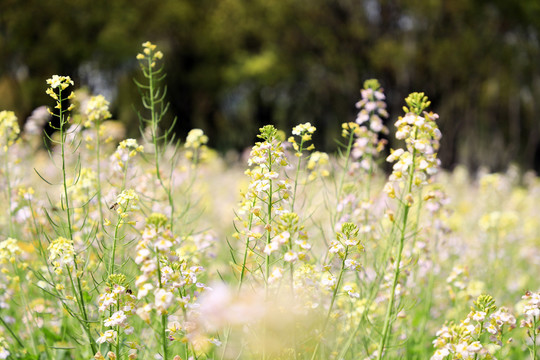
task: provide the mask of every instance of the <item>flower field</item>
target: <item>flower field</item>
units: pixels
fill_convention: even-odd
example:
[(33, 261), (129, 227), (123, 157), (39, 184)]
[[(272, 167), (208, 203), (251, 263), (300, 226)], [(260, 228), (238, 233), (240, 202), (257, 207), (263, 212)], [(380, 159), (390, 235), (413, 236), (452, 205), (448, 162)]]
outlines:
[[(386, 110), (384, 91), (376, 80), (366, 80), (357, 104), (358, 118), (343, 123), (338, 154), (320, 153), (311, 142), (318, 130), (308, 122), (289, 129), (262, 126), (257, 141), (240, 162), (220, 156), (206, 146), (209, 140), (200, 128), (191, 130), (186, 139), (179, 139), (162, 124), (168, 113), (161, 63), (163, 54), (147, 41), (139, 55), (140, 77), (135, 80), (142, 102), (135, 105), (140, 117), (140, 138), (125, 138), (126, 129), (113, 119), (104, 96), (85, 94), (69, 77), (54, 75), (42, 85), (52, 100), (47, 109), (37, 109), (21, 130), (13, 111), (0, 111), (1, 179), (4, 205), (0, 211), (0, 359), (201, 359), (536, 359), (540, 316), (540, 285), (537, 274), (540, 256), (540, 180), (533, 174), (521, 175), (516, 168), (497, 175), (483, 170), (474, 175), (459, 167), (450, 172), (441, 171), (437, 157), (441, 135), (427, 95), (413, 92), (403, 101), (403, 114), (392, 119)], [(399, 146), (389, 150), (388, 138), (397, 138)], [(51, 136), (41, 131), (46, 123), (55, 130)], [(390, 163), (391, 175), (381, 170)]]

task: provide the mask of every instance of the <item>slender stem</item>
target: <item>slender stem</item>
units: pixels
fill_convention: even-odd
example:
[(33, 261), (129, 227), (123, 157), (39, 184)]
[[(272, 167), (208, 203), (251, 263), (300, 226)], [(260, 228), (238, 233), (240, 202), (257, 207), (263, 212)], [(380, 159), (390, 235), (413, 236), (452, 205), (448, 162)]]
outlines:
[(96, 122), (96, 163), (97, 169), (96, 167), (97, 177), (97, 198), (99, 211), (100, 223), (100, 228), (103, 229), (104, 225), (103, 211), (102, 206), (102, 200), (101, 177), (101, 169), (100, 162), (101, 164), (100, 149), (100, 135), (101, 123), (99, 117)]
[[(377, 359), (382, 360), (384, 349), (388, 340), (390, 328), (392, 323), (392, 317), (395, 299), (395, 293), (399, 279), (401, 259), (405, 241), (407, 222), (409, 213), (411, 206), (405, 198), (405, 202), (402, 200), (400, 207), (404, 208), (403, 211), (403, 216), (401, 224), (399, 243), (398, 253), (394, 263), (394, 276), (389, 300), (386, 312), (384, 325), (381, 339), (378, 350)], [(414, 176), (416, 155), (416, 148), (412, 154), (412, 164), (409, 173), (407, 185), (404, 194), (407, 195), (411, 193)], [(414, 136), (416, 138), (416, 130)]]
[(11, 198), (12, 192), (9, 173), (9, 168), (8, 149), (8, 145), (7, 133), (6, 135), (6, 143), (4, 151), (5, 156), (4, 159), (4, 175), (6, 179), (7, 204), (7, 208), (9, 225), (9, 232), (10, 236), (14, 236), (11, 205), (12, 203)]
[[(243, 257), (243, 261), (241, 270), (240, 279), (238, 287), (238, 292), (240, 292), (243, 282), (246, 270), (246, 266), (249, 247), (249, 234), (246, 238), (245, 248)], [(248, 232), (250, 232), (252, 228), (253, 224), (253, 213), (251, 212), (249, 216), (248, 225)], [(256, 197), (254, 197), (253, 200), (251, 208), (255, 207), (256, 201)]]
[[(354, 136), (354, 132), (351, 131), (350, 134), (348, 143), (345, 156), (346, 160), (339, 182), (338, 187), (336, 193), (336, 199), (338, 203), (338, 205), (341, 200), (341, 192), (342, 194), (343, 185), (346, 173), (349, 166), (350, 158)], [(334, 226), (337, 220), (338, 213), (337, 209), (332, 218), (332, 228), (334, 228)]]
[[(166, 333), (167, 323), (167, 316), (164, 312), (161, 316), (161, 334), (162, 344), (163, 356), (164, 360), (168, 360), (167, 341)], [(161, 266), (158, 252), (156, 252), (157, 269), (157, 273), (159, 286), (160, 289), (164, 288), (161, 280)]]
[(298, 152), (297, 153), (299, 154), (296, 169), (295, 178), (292, 197), (291, 206), (291, 212), (294, 212), (294, 208), (296, 199), (296, 195), (297, 191), (298, 181), (300, 170), (302, 155), (304, 141), (305, 140), (301, 139)]
[(345, 246), (345, 253), (343, 258), (341, 264), (340, 272), (338, 276), (338, 279), (334, 288), (332, 296), (330, 305), (326, 315), (320, 335), (321, 341), (317, 342), (316, 346), (310, 360), (314, 360), (316, 356), (318, 351), (323, 337), (328, 325), (333, 308), (341, 283), (345, 269), (345, 262), (348, 256), (349, 246)]
[(11, 328), (5, 321), (1, 315), (0, 317), (0, 321), (6, 330), (8, 330), (8, 331), (17, 342), (21, 348), (26, 348), (20, 339)]
[[(269, 179), (269, 184), (268, 197), (267, 208), (266, 237), (266, 245), (270, 244), (271, 240), (271, 233), (272, 211), (273, 182), (272, 179)], [(266, 299), (268, 299), (268, 283), (270, 267), (270, 256), (268, 253), (265, 258), (265, 287)], [(272, 172), (272, 154), (270, 148), (268, 151), (268, 172)]]
[[(60, 107), (59, 111), (60, 125), (59, 127), (60, 135), (61, 155), (62, 163), (63, 189), (65, 202), (64, 205), (65, 207), (68, 225), (68, 235), (70, 240), (73, 241), (73, 232), (71, 220), (71, 215), (67, 185), (66, 163), (65, 158), (65, 147), (66, 133), (64, 128), (68, 121), (65, 117), (65, 113), (69, 110), (64, 110)], [(90, 331), (88, 319), (85, 307), (85, 303), (80, 278), (77, 273), (76, 277), (77, 279), (77, 288), (79, 297), (78, 302), (84, 321), (84, 327), (86, 331), (92, 352), (95, 354), (96, 350)], [(62, 89), (59, 92), (59, 104), (61, 104), (63, 100), (62, 95)], [(76, 273), (78, 272), (76, 255), (74, 261)], [(68, 271), (72, 282), (71, 273)]]
[[(114, 273), (115, 259), (115, 255), (117, 246), (118, 238), (118, 231), (120, 226), (122, 222), (122, 218), (119, 214), (118, 218), (114, 233), (113, 241), (113, 245), (110, 259), (109, 268), (109, 275), (113, 274)], [(130, 204), (126, 205), (127, 206)]]
[[(120, 325), (117, 325), (116, 328), (117, 335), (116, 344), (116, 352), (117, 360), (121, 360), (121, 355), (120, 346), (121, 340)], [(117, 311), (121, 310), (120, 309), (120, 298), (117, 303)]]
[(537, 334), (538, 322), (536, 318), (537, 317), (534, 317), (532, 331), (533, 332), (532, 339), (532, 356), (533, 360), (537, 360)]
[(148, 96), (149, 102), (149, 109), (151, 113), (151, 120), (152, 140), (154, 147), (154, 158), (156, 169), (156, 176), (161, 186), (167, 194), (169, 205), (171, 209), (170, 214), (170, 225), (171, 231), (173, 231), (174, 223), (174, 203), (172, 195), (172, 190), (169, 183), (169, 187), (166, 186), (161, 176), (159, 162), (159, 153), (160, 151), (157, 137), (158, 125), (161, 119), (157, 112), (157, 107), (155, 89), (154, 90), (155, 83), (153, 67), (153, 59), (150, 55), (148, 58), (148, 68), (149, 92)]

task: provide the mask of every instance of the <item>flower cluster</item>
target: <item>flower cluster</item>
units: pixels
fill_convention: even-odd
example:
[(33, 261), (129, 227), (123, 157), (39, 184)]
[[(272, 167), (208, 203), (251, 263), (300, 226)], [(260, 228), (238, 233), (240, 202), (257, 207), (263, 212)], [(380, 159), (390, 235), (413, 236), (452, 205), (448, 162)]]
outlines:
[[(391, 154), (387, 157), (386, 161), (394, 163), (392, 175), (390, 177), (390, 182), (385, 185), (385, 192), (391, 197), (395, 197), (395, 189), (392, 182), (407, 183), (407, 191), (411, 191), (410, 187), (413, 185), (417, 186), (426, 183), (429, 176), (433, 175), (437, 172), (440, 162), (437, 156), (441, 134), (435, 122), (439, 115), (433, 113), (424, 111), (430, 104), (426, 96), (422, 93), (412, 93), (405, 101), (409, 107), (404, 107), (406, 114), (404, 117), (399, 117), (395, 124), (397, 129), (396, 138), (401, 140), (405, 140), (406, 145), (406, 149), (401, 148), (396, 150), (391, 150)], [(409, 206), (413, 199), (407, 199)]]
[(535, 328), (534, 332), (539, 330), (536, 329), (538, 323), (540, 319), (540, 292), (533, 293), (528, 290), (521, 298), (526, 301), (526, 303), (523, 309), (523, 314), (526, 318), (521, 321), (520, 327)]
[(117, 197), (116, 202), (115, 208), (116, 206), (116, 211), (121, 218), (128, 217), (129, 213), (134, 211), (139, 210), (138, 204), (139, 200), (138, 196), (133, 189), (127, 189), (121, 192)]
[(74, 85), (74, 83), (69, 76), (63, 76), (53, 75), (51, 79), (47, 79), (47, 83), (50, 87), (46, 91), (47, 94), (57, 102), (55, 108), (62, 112), (58, 114), (53, 113), (49, 108), (48, 110), (51, 115), (57, 116), (61, 116), (64, 111), (70, 111), (74, 108), (74, 104), (71, 104), (66, 110), (62, 111), (62, 101), (65, 99), (70, 100), (74, 98), (74, 94), (72, 91), (67, 98), (62, 97), (62, 91), (66, 90), (70, 85)]
[(364, 123), (369, 122), (370, 131), (371, 130), (376, 133), (384, 132), (384, 127), (382, 118), (387, 118), (388, 114), (386, 107), (384, 91), (376, 79), (369, 79), (364, 82), (364, 87), (361, 91), (361, 99), (356, 103), (356, 107), (360, 109), (357, 115), (356, 121), (360, 126)]
[[(359, 229), (354, 223), (347, 222), (342, 224), (341, 231), (336, 233), (336, 238), (330, 244), (328, 251), (331, 256), (336, 255), (340, 259), (341, 271), (350, 270), (357, 271), (361, 270), (361, 265), (359, 261), (359, 255), (363, 252), (364, 248), (360, 241), (359, 234), (362, 229), (362, 233), (368, 229), (366, 228)], [(338, 285), (338, 280), (341, 276), (341, 275), (337, 277), (331, 273), (331, 265), (326, 266), (327, 271), (322, 278), (322, 285), (331, 288)]]
[(14, 112), (10, 111), (0, 111), (0, 144), (4, 152), (7, 152), (7, 149), (14, 144), (18, 137), (20, 132), (19, 124)]
[(13, 263), (16, 261), (16, 257), (22, 253), (22, 251), (18, 244), (16, 239), (11, 238), (7, 238), (6, 240), (0, 242), (0, 263), (4, 263), (8, 262)]
[(372, 169), (373, 164), (369, 158), (375, 156), (383, 150), (387, 140), (380, 139), (380, 134), (388, 134), (388, 129), (383, 122), (383, 118), (388, 118), (388, 113), (386, 109), (385, 96), (379, 82), (375, 79), (371, 79), (364, 82), (364, 87), (361, 91), (361, 100), (356, 103), (356, 107), (360, 110), (357, 115), (356, 122), (359, 126), (354, 128), (355, 141), (351, 155), (356, 159), (363, 158), (360, 165), (363, 169), (368, 170)]
[(296, 152), (295, 156), (300, 157), (304, 149), (309, 151), (314, 149), (314, 145), (312, 144), (305, 148), (304, 147), (304, 143), (312, 140), (312, 135), (317, 129), (308, 122), (306, 123), (295, 126), (292, 130), (292, 134), (300, 137), (300, 144), (298, 144), (293, 136), (289, 137), (288, 141), (292, 144), (293, 147)]
[(163, 289), (164, 282), (172, 272), (172, 269), (165, 267), (162, 257), (172, 257), (171, 250), (173, 246), (177, 245), (177, 240), (166, 226), (168, 219), (162, 214), (154, 213), (147, 218), (146, 222), (146, 226), (142, 233), (142, 237), (136, 248), (137, 254), (135, 261), (140, 267), (142, 274), (137, 278), (136, 283), (138, 291), (137, 297), (140, 299), (146, 298), (149, 293), (153, 291), (154, 297), (154, 304), (149, 303), (141, 307), (137, 310), (137, 314), (145, 321), (150, 321), (150, 310), (155, 309), (162, 314), (166, 314), (174, 299), (174, 295), (170, 289)]
[[(299, 225), (299, 216), (295, 213), (285, 212), (276, 219), (275, 229), (271, 238), (270, 242), (265, 245), (263, 253), (269, 256), (272, 254), (279, 254), (285, 263), (293, 264), (299, 261), (305, 262), (309, 260), (308, 253), (313, 246), (308, 242), (308, 237), (303, 225)], [(273, 269), (269, 281), (271, 283), (275, 282), (283, 276), (284, 269), (277, 264)]]
[[(189, 340), (190, 323), (186, 317), (188, 305), (195, 300), (198, 294), (208, 288), (198, 279), (204, 269), (197, 265), (190, 265), (187, 259), (179, 261), (173, 248), (179, 245), (179, 239), (175, 237), (170, 230), (167, 217), (162, 214), (154, 213), (146, 219), (146, 225), (136, 249), (137, 253), (135, 261), (140, 267), (142, 274), (138, 276), (135, 283), (137, 290), (137, 299), (144, 301), (136, 310), (137, 315), (146, 323), (150, 323), (154, 312), (162, 318), (163, 331), (169, 332), (167, 341), (178, 340)], [(184, 316), (184, 323), (180, 322), (174, 313), (177, 309), (182, 309)]]
[(118, 331), (122, 329), (124, 334), (128, 335), (132, 333), (134, 329), (128, 322), (129, 317), (134, 314), (136, 298), (127, 287), (126, 276), (122, 274), (112, 274), (108, 276), (107, 286), (104, 292), (98, 298), (99, 312), (104, 313), (108, 311), (110, 316), (104, 320), (103, 325), (106, 327), (111, 327), (114, 329), (106, 330), (97, 340), (98, 343), (108, 342), (113, 344), (118, 335)]
[(502, 346), (502, 338), (508, 328), (510, 330), (515, 327), (516, 319), (506, 308), (497, 309), (495, 305), (495, 300), (488, 294), (479, 296), (467, 317), (458, 324), (452, 324), (443, 326), (437, 333), (437, 338), (433, 342), (435, 348), (437, 349), (430, 360), (441, 360), (446, 359), (450, 356), (457, 359), (495, 359), (493, 355), (489, 350), (488, 343), (482, 338), (485, 333), (489, 340), (497, 345)]
[(208, 138), (201, 129), (192, 129), (188, 134), (184, 146), (187, 150), (185, 154), (186, 158), (196, 164), (206, 159), (208, 155), (208, 150), (206, 146), (208, 142)]
[(323, 152), (316, 151), (311, 153), (308, 160), (306, 167), (309, 172), (308, 181), (312, 181), (319, 176), (326, 177), (330, 175), (329, 171), (326, 167), (329, 163), (329, 158), (328, 154)]
[(155, 67), (155, 61), (163, 58), (163, 53), (160, 51), (155, 51), (157, 46), (148, 41), (142, 44), (143, 48), (143, 53), (139, 53), (136, 57), (141, 63), (141, 65), (143, 69), (148, 65), (144, 63), (146, 61), (150, 63), (151, 68)]
[(86, 120), (83, 125), (86, 127), (92, 127), (93, 124), (97, 124), (104, 120), (108, 119), (112, 117), (111, 113), (109, 111), (109, 103), (103, 95), (98, 95), (90, 98), (87, 103), (85, 112), (86, 116)]
[(69, 270), (73, 267), (75, 259), (75, 253), (73, 243), (73, 241), (63, 237), (59, 237), (51, 242), (48, 247), (49, 253), (49, 260), (54, 267), (54, 271), (58, 274), (63, 274), (63, 266), (66, 266)]
[(135, 156), (139, 153), (143, 152), (144, 148), (141, 144), (140, 146), (135, 139), (127, 139), (120, 142), (118, 146), (116, 151), (111, 158), (115, 164), (114, 169), (117, 171), (122, 172), (126, 171), (129, 160)]
[(251, 178), (251, 180), (241, 205), (242, 209), (240, 213), (251, 213), (260, 219), (263, 215), (263, 210), (259, 201), (263, 203), (272, 202), (272, 210), (278, 214), (284, 211), (277, 199), (284, 199), (289, 197), (290, 187), (287, 181), (280, 178), (279, 169), (289, 165), (281, 142), (276, 139), (277, 132), (273, 126), (267, 126), (262, 128), (259, 137), (265, 140), (256, 144), (251, 151), (248, 164), (255, 167), (244, 172)]
[[(288, 199), (292, 189), (287, 179), (280, 179), (282, 172), (282, 168), (288, 165), (282, 142), (278, 140), (277, 131), (273, 126), (266, 126), (260, 129), (261, 134), (257, 136), (265, 141), (255, 143), (247, 163), (254, 167), (245, 172), (251, 179), (247, 190), (243, 195), (237, 220), (243, 220), (243, 229), (238, 229), (234, 237), (246, 236), (248, 242), (255, 241), (262, 238), (264, 233), (262, 229), (266, 230), (266, 241), (253, 244), (249, 247), (262, 253), (266, 250), (266, 257), (277, 249), (278, 240), (276, 236), (286, 237), (286, 234), (278, 234), (275, 230), (273, 223), (279, 215), (290, 212), (283, 207), (283, 200)], [(272, 238), (277, 239), (272, 245), (268, 244)], [(276, 275), (280, 277), (280, 271), (276, 268)], [(241, 219), (242, 214), (247, 219)], [(284, 239), (282, 245), (288, 240)]]

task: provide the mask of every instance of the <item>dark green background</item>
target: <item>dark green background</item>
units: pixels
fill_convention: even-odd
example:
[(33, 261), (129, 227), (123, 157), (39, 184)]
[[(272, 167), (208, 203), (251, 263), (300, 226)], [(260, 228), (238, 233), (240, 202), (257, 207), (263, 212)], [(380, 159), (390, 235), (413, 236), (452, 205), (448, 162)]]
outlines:
[(137, 91), (131, 80), (137, 73), (136, 55), (146, 39), (156, 43), (165, 54), (168, 88), (172, 111), (178, 118), (178, 133), (183, 137), (191, 127), (200, 127), (209, 134), (212, 146), (220, 150), (239, 149), (251, 145), (260, 126), (269, 122), (286, 131), (298, 123), (309, 121), (317, 126), (316, 146), (332, 152), (343, 121), (354, 121), (359, 91), (365, 78), (378, 78), (386, 91), (391, 117), (388, 122), (389, 127), (401, 113), (403, 98), (411, 91), (424, 91), (433, 101), (433, 110), (439, 113), (443, 139), (440, 157), (447, 168), (461, 162), (474, 169), (483, 165), (499, 171), (514, 161), (526, 168), (540, 169), (540, 59), (539, 55), (540, 1), (422, 0), (399, 1), (379, 0), (135, 0), (0, 0), (0, 109), (14, 109), (21, 120), (26, 118), (36, 106), (51, 103), (45, 94), (45, 80), (53, 74), (70, 75), (78, 86), (88, 86), (92, 92), (103, 90), (113, 101), (113, 114), (126, 123), (137, 122), (133, 106), (139, 104)]

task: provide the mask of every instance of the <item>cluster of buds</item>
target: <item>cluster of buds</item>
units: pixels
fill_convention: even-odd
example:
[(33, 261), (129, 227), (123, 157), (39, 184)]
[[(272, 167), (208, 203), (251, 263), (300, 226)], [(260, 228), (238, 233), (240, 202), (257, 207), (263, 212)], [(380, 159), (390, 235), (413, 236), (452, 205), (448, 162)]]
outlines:
[(151, 68), (154, 68), (157, 60), (163, 59), (163, 53), (160, 51), (156, 51), (156, 45), (148, 41), (142, 44), (143, 48), (143, 53), (139, 53), (136, 57), (140, 62), (143, 70), (148, 67), (148, 63)]
[[(396, 150), (391, 150), (391, 154), (387, 157), (387, 161), (394, 163), (393, 167), (393, 171), (390, 177), (390, 182), (385, 185), (385, 192), (391, 197), (395, 197), (395, 189), (393, 185), (394, 182), (407, 184), (407, 191), (410, 192), (412, 186), (418, 186), (426, 183), (429, 177), (437, 172), (441, 161), (437, 157), (441, 135), (435, 120), (439, 118), (435, 113), (423, 111), (431, 104), (423, 93), (412, 93), (405, 100), (408, 106), (403, 108), (407, 115), (398, 119), (395, 124), (397, 129), (396, 138), (401, 140), (405, 140), (406, 145), (405, 149), (401, 148)], [(409, 192), (406, 197), (407, 205), (412, 205), (412, 199)]]

